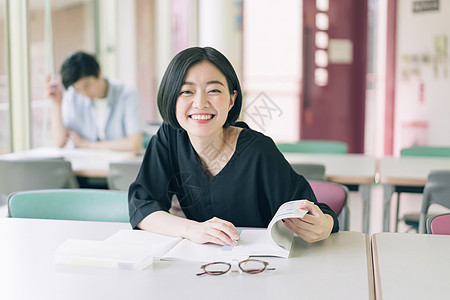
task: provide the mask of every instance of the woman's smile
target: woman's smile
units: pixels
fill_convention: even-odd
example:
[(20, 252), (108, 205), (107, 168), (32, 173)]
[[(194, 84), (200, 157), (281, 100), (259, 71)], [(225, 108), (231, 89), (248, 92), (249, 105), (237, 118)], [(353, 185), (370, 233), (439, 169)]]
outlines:
[(208, 121), (212, 119), (216, 115), (212, 114), (193, 114), (189, 115), (190, 118), (197, 121)]
[(191, 137), (211, 138), (213, 136), (219, 136), (227, 119), (229, 111), (233, 106), (236, 95), (230, 93), (226, 78), (216, 66), (206, 60), (190, 67), (187, 72), (180, 90), (176, 106), (176, 112), (177, 120), (182, 128), (186, 130)]

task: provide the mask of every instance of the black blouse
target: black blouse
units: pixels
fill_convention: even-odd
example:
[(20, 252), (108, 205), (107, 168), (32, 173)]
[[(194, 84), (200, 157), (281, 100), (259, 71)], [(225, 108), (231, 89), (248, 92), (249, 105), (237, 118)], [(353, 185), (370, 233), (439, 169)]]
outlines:
[(339, 230), (338, 221), (334, 212), (325, 203), (318, 203), (310, 186), (303, 176), (296, 173), (277, 148), (272, 139), (256, 131), (250, 129), (244, 122), (236, 126), (244, 127), (240, 133), (234, 154), (222, 170), (215, 176), (211, 177), (202, 169), (198, 156), (191, 144), (187, 134), (184, 130), (176, 129), (164, 123), (155, 136), (151, 139), (135, 182), (131, 184), (129, 191), (129, 203), (130, 223), (134, 229), (147, 215), (159, 210), (167, 211), (170, 209), (172, 196), (177, 195), (182, 209), (187, 218), (201, 222), (216, 217), (229, 221), (237, 227), (267, 227), (280, 205), (290, 200), (307, 199), (317, 204), (323, 212), (332, 216), (334, 220), (333, 233)]

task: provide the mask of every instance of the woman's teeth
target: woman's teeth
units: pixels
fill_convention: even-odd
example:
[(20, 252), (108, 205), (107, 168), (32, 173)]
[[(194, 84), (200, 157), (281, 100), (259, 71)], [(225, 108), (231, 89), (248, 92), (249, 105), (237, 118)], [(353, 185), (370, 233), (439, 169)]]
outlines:
[(212, 115), (191, 115), (191, 118), (195, 120), (208, 120), (212, 118), (214, 116)]

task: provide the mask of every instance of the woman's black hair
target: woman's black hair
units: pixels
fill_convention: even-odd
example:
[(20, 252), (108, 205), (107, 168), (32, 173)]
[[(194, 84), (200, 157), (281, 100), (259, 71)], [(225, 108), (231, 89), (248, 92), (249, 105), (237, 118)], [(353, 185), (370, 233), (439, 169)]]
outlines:
[(87, 77), (92, 76), (98, 78), (99, 74), (100, 68), (95, 56), (79, 51), (69, 56), (64, 62), (61, 67), (60, 73), (63, 85), (66, 89), (83, 77)]
[(181, 127), (178, 122), (176, 116), (176, 103), (187, 72), (190, 67), (200, 62), (207, 61), (213, 64), (222, 72), (226, 79), (231, 96), (236, 91), (237, 95), (233, 106), (229, 112), (227, 119), (223, 127), (225, 128), (233, 124), (238, 118), (240, 114), (242, 102), (242, 95), (239, 81), (234, 69), (228, 59), (221, 53), (215, 49), (210, 47), (192, 47), (179, 52), (172, 60), (167, 68), (161, 81), (157, 97), (158, 108), (163, 120), (173, 127), (180, 129)]

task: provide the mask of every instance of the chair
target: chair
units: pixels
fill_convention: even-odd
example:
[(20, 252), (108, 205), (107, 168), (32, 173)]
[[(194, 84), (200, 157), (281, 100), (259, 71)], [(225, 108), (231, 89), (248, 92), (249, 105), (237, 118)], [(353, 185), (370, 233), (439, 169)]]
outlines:
[(140, 168), (142, 161), (140, 160), (131, 160), (129, 161), (111, 162), (109, 165), (109, 171), (107, 180), (108, 182), (108, 187), (111, 189), (118, 190), (127, 191), (131, 183), (135, 180)]
[[(401, 149), (400, 154), (402, 156), (414, 156), (437, 157), (450, 157), (450, 147), (421, 146), (414, 146), (410, 147)], [(398, 231), (399, 214), (400, 206), (400, 198), (401, 193), (413, 193), (417, 194), (419, 193), (423, 193), (424, 189), (423, 187), (413, 187), (395, 187), (395, 191), (397, 194), (397, 203), (395, 223), (395, 231)], [(405, 214), (404, 218), (404, 222), (414, 228), (417, 228), (418, 222), (419, 217), (417, 213), (412, 213), (410, 214)]]
[(419, 156), (438, 157), (450, 157), (450, 147), (444, 147), (422, 146), (414, 146), (407, 148), (401, 149), (401, 153), (400, 151), (401, 156)]
[(324, 203), (328, 205), (336, 214), (343, 230), (349, 230), (349, 214), (350, 214), (347, 202), (349, 190), (346, 186), (338, 183), (323, 181), (310, 180), (309, 183), (314, 192), (318, 202)]
[(432, 234), (450, 235), (450, 213), (446, 213), (448, 214), (442, 214), (435, 216), (429, 217), (427, 220), (427, 233)]
[(450, 208), (450, 170), (446, 170), (444, 171), (433, 171), (428, 175), (427, 182), (424, 189), (424, 193), (423, 197), (422, 206), (419, 219), (418, 232), (421, 233), (425, 233), (426, 227), (426, 223), (428, 210), (431, 204), (439, 204), (446, 207), (446, 208)]
[(53, 159), (0, 159), (0, 199), (3, 198), (6, 200), (9, 194), (13, 192), (25, 190), (47, 189), (66, 188), (78, 188), (79, 186), (76, 178), (71, 167), (71, 163), (62, 159)]
[(295, 163), (291, 164), (291, 165), (295, 172), (299, 174), (304, 176), (307, 180), (325, 180), (325, 166), (320, 164), (297, 163)]
[(311, 153), (334, 154), (346, 154), (348, 151), (348, 147), (346, 143), (337, 141), (317, 140), (302, 140), (296, 143), (287, 143), (277, 144), (278, 149), (282, 152), (287, 153)]
[(128, 204), (127, 193), (123, 191), (116, 191), (100, 189), (52, 189), (48, 190), (39, 190), (16, 192), (9, 195), (8, 204), (9, 215), (14, 218), (58, 219), (69, 220), (92, 221), (119, 222), (129, 222)]

